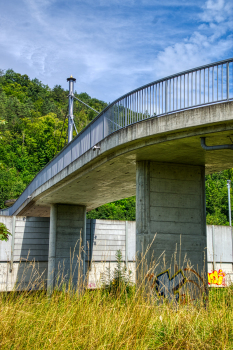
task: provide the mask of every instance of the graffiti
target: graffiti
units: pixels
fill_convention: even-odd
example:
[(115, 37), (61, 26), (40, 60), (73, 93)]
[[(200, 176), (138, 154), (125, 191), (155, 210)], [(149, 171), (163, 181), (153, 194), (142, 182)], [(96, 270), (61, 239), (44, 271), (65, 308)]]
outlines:
[[(167, 270), (163, 272), (156, 276), (151, 287), (152, 288), (156, 287), (155, 288), (157, 293), (159, 297), (167, 298), (171, 300), (175, 298), (177, 301), (179, 298), (179, 294), (178, 292), (181, 287), (185, 284), (186, 280), (186, 278), (182, 270), (180, 270), (174, 274), (171, 278), (170, 275), (169, 270)], [(150, 282), (154, 276), (152, 273), (151, 275), (147, 275), (147, 279), (148, 278)]]
[(226, 273), (223, 272), (222, 269), (217, 270), (219, 271), (215, 270), (209, 273), (208, 274), (208, 285), (213, 284), (221, 286), (225, 286), (226, 285), (225, 280)]
[(88, 286), (88, 288), (92, 288), (90, 289), (95, 288), (96, 288), (96, 284), (94, 283), (89, 283)]
[[(201, 298), (199, 297), (207, 292), (204, 279), (192, 268), (186, 268), (182, 271), (181, 269), (178, 271), (171, 277), (168, 269), (156, 276), (153, 274), (148, 274), (146, 277), (151, 284), (151, 288), (154, 289), (159, 297), (167, 298), (170, 300), (174, 300), (182, 302), (180, 303), (185, 303), (189, 300), (190, 301), (195, 300)], [(187, 288), (183, 289), (182, 287), (185, 285)]]

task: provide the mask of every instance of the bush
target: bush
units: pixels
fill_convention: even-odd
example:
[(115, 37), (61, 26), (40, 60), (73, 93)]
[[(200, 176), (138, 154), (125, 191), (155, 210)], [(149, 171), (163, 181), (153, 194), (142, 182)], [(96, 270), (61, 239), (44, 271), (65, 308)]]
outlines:
[(134, 285), (131, 280), (132, 275), (132, 271), (128, 270), (123, 261), (122, 253), (121, 250), (117, 250), (116, 254), (115, 255), (117, 263), (117, 265), (113, 271), (111, 273), (110, 267), (105, 269), (107, 270), (101, 275), (102, 290), (103, 290), (112, 295), (114, 295), (118, 297), (121, 295), (126, 295), (124, 294), (130, 295), (133, 293), (134, 289)]
[(10, 234), (11, 236), (11, 234), (7, 228), (3, 223), (0, 223), (0, 240), (3, 241), (8, 241), (9, 237)]

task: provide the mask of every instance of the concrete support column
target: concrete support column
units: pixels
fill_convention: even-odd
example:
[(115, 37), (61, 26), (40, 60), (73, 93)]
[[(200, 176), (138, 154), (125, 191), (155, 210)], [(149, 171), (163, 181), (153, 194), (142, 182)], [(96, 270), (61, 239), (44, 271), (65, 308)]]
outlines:
[[(205, 208), (205, 173), (204, 167), (200, 166), (185, 165), (166, 163), (160, 163), (145, 161), (138, 161), (136, 173), (136, 249), (139, 259), (146, 253), (143, 272), (137, 276), (145, 276), (149, 270), (150, 281), (154, 281), (151, 288), (156, 288), (158, 293), (159, 279), (163, 279), (163, 284), (171, 285), (171, 280), (176, 284), (171, 289), (177, 298), (178, 290), (184, 294), (184, 287), (195, 287), (195, 293), (205, 288), (206, 275), (207, 271), (206, 252), (206, 231)], [(159, 294), (164, 296), (167, 294), (160, 291)], [(173, 275), (179, 276), (177, 281), (175, 276), (172, 280)]]
[(48, 293), (51, 293), (55, 287), (60, 288), (65, 285), (67, 286), (70, 281), (73, 287), (76, 287), (78, 282), (82, 283), (85, 274), (84, 251), (83, 247), (86, 240), (86, 207), (77, 205), (53, 204), (52, 203), (50, 213), (50, 222), (49, 245), (48, 274)]

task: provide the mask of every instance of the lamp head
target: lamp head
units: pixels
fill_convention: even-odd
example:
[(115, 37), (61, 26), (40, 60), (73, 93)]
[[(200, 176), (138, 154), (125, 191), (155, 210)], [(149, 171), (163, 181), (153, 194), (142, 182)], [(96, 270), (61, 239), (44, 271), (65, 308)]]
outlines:
[(76, 79), (71, 75), (68, 79), (67, 77), (67, 81), (72, 81), (76, 82)]

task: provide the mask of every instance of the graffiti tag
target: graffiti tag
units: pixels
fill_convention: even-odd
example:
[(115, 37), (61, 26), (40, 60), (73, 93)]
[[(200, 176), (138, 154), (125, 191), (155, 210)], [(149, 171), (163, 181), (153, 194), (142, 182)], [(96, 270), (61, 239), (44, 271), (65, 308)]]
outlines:
[(225, 286), (225, 279), (226, 273), (223, 272), (222, 269), (217, 270), (219, 271), (215, 270), (209, 273), (208, 274), (208, 283), (209, 285), (212, 284)]
[[(163, 272), (156, 276), (153, 273), (146, 276), (148, 280), (152, 282), (151, 288), (155, 288), (156, 293), (160, 297), (167, 298), (171, 300), (181, 301), (182, 303), (186, 303), (188, 299), (190, 300), (195, 300), (205, 293), (207, 292), (204, 279), (193, 269), (188, 267), (183, 270), (177, 271), (171, 278), (168, 270)], [(185, 284), (187, 287), (188, 294), (181, 289)]]
[[(179, 294), (178, 292), (180, 288), (184, 285), (186, 281), (186, 277), (184, 275), (182, 270), (180, 270), (175, 274), (171, 277), (170, 276), (169, 270), (166, 270), (155, 277), (154, 281), (151, 287), (152, 289), (154, 286), (159, 297), (167, 298), (170, 299), (174, 299), (174, 297), (177, 301), (179, 298)], [(152, 274), (146, 277), (149, 278), (149, 281), (155, 276)]]

